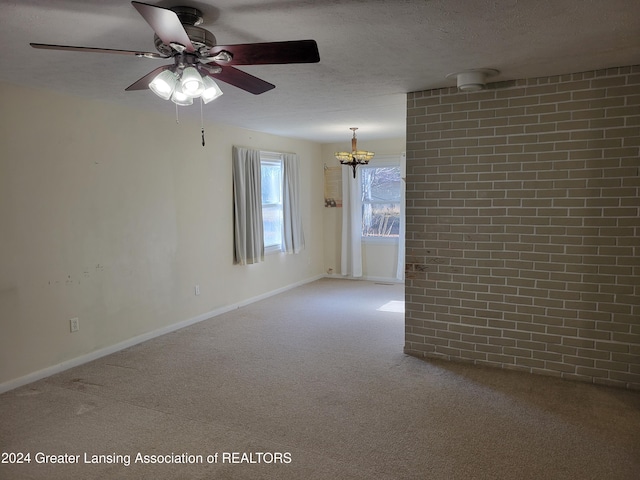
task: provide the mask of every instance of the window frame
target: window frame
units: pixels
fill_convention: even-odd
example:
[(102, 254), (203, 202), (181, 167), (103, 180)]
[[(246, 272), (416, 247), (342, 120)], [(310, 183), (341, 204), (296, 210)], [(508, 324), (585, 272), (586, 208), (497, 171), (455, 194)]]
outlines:
[[(359, 194), (362, 199), (363, 193), (364, 170), (368, 169), (390, 167), (396, 167), (399, 169), (400, 179), (402, 183), (402, 155), (376, 155), (376, 157), (366, 165), (362, 165), (358, 167), (363, 169), (358, 176), (359, 178)], [(373, 244), (398, 244), (400, 240), (400, 235), (396, 236), (363, 236), (361, 227), (361, 242)], [(400, 199), (396, 202), (368, 202), (361, 200), (362, 207), (367, 203), (398, 203), (400, 210), (400, 215), (402, 215), (402, 185), (400, 185)]]
[(281, 221), (281, 227), (280, 244), (267, 245), (263, 234), (263, 239), (265, 255), (284, 251), (283, 224), (283, 180), (283, 156), (281, 153), (260, 151), (260, 156), (261, 174), (263, 166), (278, 166), (280, 170), (279, 195), (279, 202), (270, 204), (263, 204), (261, 195), (261, 203), (263, 218), (263, 231), (266, 232), (265, 225), (265, 208), (274, 208), (279, 210)]

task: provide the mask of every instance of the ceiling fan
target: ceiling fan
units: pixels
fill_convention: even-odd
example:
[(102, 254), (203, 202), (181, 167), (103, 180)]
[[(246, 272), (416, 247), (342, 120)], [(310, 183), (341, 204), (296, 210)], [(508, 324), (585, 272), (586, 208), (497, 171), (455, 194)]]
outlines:
[(317, 45), (314, 40), (307, 40), (224, 45), (216, 45), (216, 38), (212, 33), (198, 26), (203, 22), (201, 11), (191, 7), (174, 7), (169, 9), (143, 3), (132, 1), (133, 6), (155, 32), (154, 39), (156, 49), (160, 53), (84, 47), (30, 43), (33, 48), (43, 49), (131, 55), (141, 58), (173, 59), (173, 63), (158, 67), (126, 88), (127, 91), (150, 89), (163, 99), (170, 99), (177, 105), (190, 105), (199, 96), (205, 104), (222, 94), (212, 78), (219, 80), (256, 95), (274, 89), (274, 85), (234, 67), (240, 65), (315, 63), (320, 61)]

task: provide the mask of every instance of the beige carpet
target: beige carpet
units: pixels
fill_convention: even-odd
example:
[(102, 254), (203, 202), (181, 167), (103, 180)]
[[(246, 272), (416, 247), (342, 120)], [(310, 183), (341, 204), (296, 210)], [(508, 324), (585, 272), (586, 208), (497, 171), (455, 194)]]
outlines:
[[(403, 286), (361, 281), (324, 279), (0, 395), (0, 452), (30, 453), (31, 464), (0, 463), (0, 479), (506, 479), (640, 479), (640, 397), (638, 393), (518, 373), (416, 359), (403, 354), (403, 314), (391, 311), (403, 301)], [(168, 460), (175, 463), (136, 463), (138, 453), (144, 459)], [(80, 464), (50, 462), (78, 458)], [(187, 464), (174, 462), (191, 459), (201, 463)], [(4, 454), (4, 460), (13, 461), (18, 457)]]

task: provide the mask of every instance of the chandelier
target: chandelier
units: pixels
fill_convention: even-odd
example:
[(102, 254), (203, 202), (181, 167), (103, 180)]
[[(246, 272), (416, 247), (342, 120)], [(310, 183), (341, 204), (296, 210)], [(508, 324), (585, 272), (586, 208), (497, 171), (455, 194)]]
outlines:
[(164, 100), (170, 100), (177, 105), (182, 106), (192, 105), (195, 98), (201, 98), (203, 103), (208, 103), (224, 94), (214, 80), (208, 75), (202, 76), (189, 60), (188, 56), (176, 55), (176, 65), (159, 73), (149, 84), (149, 88), (157, 95)]
[(350, 152), (335, 152), (334, 154), (341, 164), (351, 166), (353, 170), (353, 177), (356, 178), (356, 169), (357, 165), (366, 165), (375, 156), (374, 152), (366, 151), (357, 149), (357, 142), (356, 133), (357, 127), (352, 127), (349, 129), (353, 131), (352, 143)]

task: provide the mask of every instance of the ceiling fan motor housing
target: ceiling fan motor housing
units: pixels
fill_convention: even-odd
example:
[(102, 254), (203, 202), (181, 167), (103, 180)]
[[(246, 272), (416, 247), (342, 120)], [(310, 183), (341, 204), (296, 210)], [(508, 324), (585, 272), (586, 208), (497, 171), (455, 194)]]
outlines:
[[(208, 50), (217, 45), (217, 41), (214, 35), (204, 28), (198, 27), (203, 21), (202, 13), (197, 8), (179, 6), (170, 8), (177, 15), (193, 45), (197, 51)], [(164, 44), (158, 36), (154, 33), (154, 43), (156, 48), (162, 55), (171, 56), (175, 53), (174, 49), (169, 45)]]

